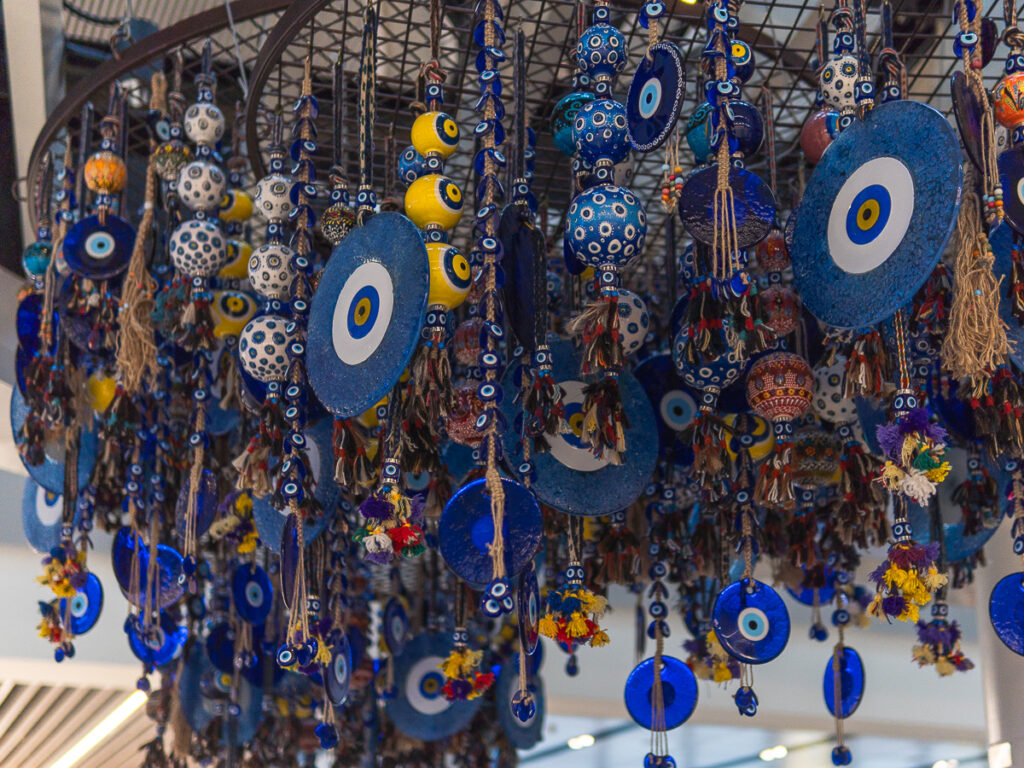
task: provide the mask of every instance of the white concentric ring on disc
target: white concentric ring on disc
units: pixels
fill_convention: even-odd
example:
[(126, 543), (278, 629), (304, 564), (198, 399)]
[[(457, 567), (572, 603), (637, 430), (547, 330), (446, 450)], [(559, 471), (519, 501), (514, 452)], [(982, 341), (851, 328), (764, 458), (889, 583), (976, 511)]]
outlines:
[(63, 509), (63, 496), (54, 494), (52, 503), (48, 501), (49, 492), (41, 487), (37, 487), (36, 492), (36, 516), (39, 522), (44, 526), (48, 527), (57, 523), (61, 520)]
[[(834, 200), (828, 222), (827, 241), (831, 258), (840, 269), (851, 274), (862, 274), (874, 270), (886, 261), (901, 243), (911, 223), (915, 207), (915, 193), (913, 177), (905, 164), (895, 157), (878, 157), (866, 162), (856, 169), (841, 187)], [(862, 244), (854, 243), (847, 234), (847, 219), (853, 201), (862, 190), (876, 184), (884, 185), (889, 192), (891, 203), (888, 221), (879, 235), (869, 242)]]
[(428, 674), (441, 674), (439, 668), (444, 659), (438, 656), (427, 656), (414, 663), (406, 675), (405, 684), (406, 697), (410, 705), (418, 712), (424, 715), (436, 715), (442, 713), (452, 705), (439, 688), (436, 698), (429, 698), (420, 693), (420, 682)]
[[(603, 468), (609, 464), (608, 460), (595, 456), (589, 449), (578, 447), (570, 442), (565, 434), (559, 434), (549, 437), (551, 455), (563, 465), (572, 469), (584, 472), (592, 472)], [(582, 405), (584, 398), (584, 383), (574, 380), (559, 382), (564, 392), (563, 403), (567, 411), (573, 405)]]
[[(380, 262), (366, 262), (355, 269), (346, 281), (338, 297), (332, 321), (332, 338), (335, 352), (342, 362), (349, 365), (356, 365), (365, 361), (375, 352), (386, 335), (392, 316), (394, 304), (394, 286), (390, 273)], [(376, 288), (379, 301), (376, 318), (373, 326), (366, 335), (360, 338), (354, 338), (348, 329), (348, 317), (351, 305), (358, 292), (368, 284)]]

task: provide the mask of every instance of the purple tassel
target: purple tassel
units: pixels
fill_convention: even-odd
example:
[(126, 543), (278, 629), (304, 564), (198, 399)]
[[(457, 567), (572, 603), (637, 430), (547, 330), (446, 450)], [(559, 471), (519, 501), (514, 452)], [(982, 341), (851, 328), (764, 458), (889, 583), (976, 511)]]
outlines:
[(898, 616), (902, 614), (906, 607), (906, 600), (902, 596), (892, 595), (883, 599), (882, 606), (884, 613), (891, 616)]
[(376, 495), (370, 495), (359, 507), (360, 514), (366, 519), (380, 523), (392, 517), (394, 513), (393, 505), (388, 501)]
[(394, 554), (393, 552), (376, 552), (374, 553), (366, 553), (365, 560), (371, 563), (379, 565), (389, 565), (392, 561)]

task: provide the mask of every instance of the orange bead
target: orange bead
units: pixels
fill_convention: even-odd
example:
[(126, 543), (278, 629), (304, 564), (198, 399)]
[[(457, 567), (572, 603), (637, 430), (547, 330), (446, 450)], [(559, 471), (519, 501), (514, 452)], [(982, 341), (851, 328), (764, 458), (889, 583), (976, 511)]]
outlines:
[(111, 151), (101, 151), (92, 155), (86, 162), (84, 170), (84, 179), (87, 186), (93, 192), (104, 194), (117, 194), (125, 189), (127, 174), (125, 163), (121, 157)]

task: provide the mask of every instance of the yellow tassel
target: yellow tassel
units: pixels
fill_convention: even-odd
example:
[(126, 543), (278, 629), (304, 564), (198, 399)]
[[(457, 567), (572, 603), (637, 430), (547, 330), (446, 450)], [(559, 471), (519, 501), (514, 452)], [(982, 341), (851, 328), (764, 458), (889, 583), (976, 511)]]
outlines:
[(925, 473), (929, 480), (937, 484), (943, 482), (948, 475), (951, 469), (949, 462), (943, 462), (939, 467), (929, 470)]
[(930, 591), (934, 591), (946, 585), (948, 581), (948, 577), (944, 574), (939, 572), (933, 565), (924, 578), (924, 583)]
[(463, 677), (469, 677), (479, 665), (482, 659), (483, 652), (479, 650), (471, 651), (467, 650), (464, 654), (461, 670)]
[(876, 594), (872, 601), (865, 610), (868, 615), (877, 618), (883, 616), (882, 605), (882, 598), (881, 594)]
[(558, 630), (557, 624), (554, 620), (552, 614), (549, 613), (539, 619), (538, 630), (540, 634), (546, 637), (553, 638), (557, 636)]
[(318, 643), (318, 650), (315, 659), (317, 663), (326, 665), (330, 663), (332, 659), (331, 651), (327, 643), (321, 639)]
[(602, 630), (598, 630), (592, 637), (590, 643), (591, 647), (602, 647), (606, 645), (610, 642), (608, 634)]
[(715, 665), (713, 678), (714, 682), (719, 683), (727, 682), (732, 679), (732, 674), (729, 669), (727, 664), (724, 662), (719, 662)]
[(905, 436), (901, 449), (901, 456), (900, 458), (902, 465), (908, 467), (912, 465), (914, 454), (918, 446), (918, 441), (914, 434)]
[(953, 674), (955, 670), (955, 666), (946, 657), (942, 657), (935, 662), (935, 666), (937, 671), (940, 676), (949, 676)]
[(901, 469), (892, 462), (888, 461), (883, 468), (881, 475), (881, 480), (887, 489), (892, 490), (897, 490), (905, 474)]
[(592, 596), (591, 604), (589, 609), (595, 618), (602, 616), (607, 609), (608, 602), (606, 597), (601, 595)]
[(568, 624), (567, 633), (572, 637), (581, 637), (587, 635), (588, 629), (585, 616), (580, 612), (574, 612)]
[(445, 660), (441, 663), (440, 668), (447, 678), (454, 679), (459, 676), (459, 672), (463, 662), (463, 653), (457, 649), (453, 649)]

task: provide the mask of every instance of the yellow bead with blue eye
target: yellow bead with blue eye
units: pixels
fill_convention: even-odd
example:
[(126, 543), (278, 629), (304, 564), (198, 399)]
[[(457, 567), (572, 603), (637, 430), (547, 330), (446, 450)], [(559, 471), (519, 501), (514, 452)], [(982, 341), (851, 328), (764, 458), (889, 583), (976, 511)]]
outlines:
[(218, 277), (222, 279), (246, 279), (248, 275), (248, 261), (254, 248), (246, 242), (238, 240), (229, 240), (227, 246), (229, 262), (218, 272)]
[(106, 376), (95, 371), (87, 380), (86, 384), (90, 403), (94, 411), (98, 414), (105, 413), (116, 393), (116, 380), (112, 377)]
[(229, 189), (226, 193), (219, 208), (219, 217), (222, 221), (231, 222), (245, 222), (253, 215), (253, 200), (245, 191), (238, 189)]
[(430, 272), (428, 302), (428, 306), (442, 306), (447, 310), (451, 310), (461, 305), (469, 292), (472, 282), (470, 264), (465, 255), (457, 248), (447, 243), (439, 242), (426, 242)]
[(463, 209), (463, 196), (459, 187), (449, 178), (440, 174), (429, 174), (416, 180), (408, 187), (405, 197), (405, 213), (419, 229), (425, 229), (434, 224), (444, 230), (449, 230), (455, 227), (461, 218)]
[(240, 335), (245, 326), (254, 316), (258, 308), (256, 300), (248, 294), (240, 291), (228, 290), (214, 290), (211, 306), (214, 323), (213, 333), (215, 337), (220, 338)]
[(411, 131), (411, 141), (417, 152), (426, 157), (430, 154), (435, 154), (447, 159), (457, 148), (460, 138), (460, 134), (458, 126), (454, 119), (448, 114), (436, 111), (423, 113), (414, 121)]

